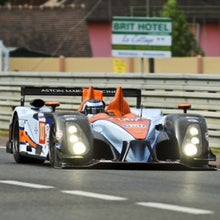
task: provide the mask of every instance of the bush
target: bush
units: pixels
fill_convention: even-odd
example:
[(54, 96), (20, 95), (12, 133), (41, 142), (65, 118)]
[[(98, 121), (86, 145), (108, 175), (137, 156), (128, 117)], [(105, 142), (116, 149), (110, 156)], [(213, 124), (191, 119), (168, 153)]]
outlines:
[(189, 25), (182, 10), (179, 9), (178, 5), (176, 0), (168, 0), (168, 1), (164, 6), (164, 8), (160, 15), (163, 17), (168, 17), (172, 19), (172, 56), (181, 56), (179, 57), (187, 56), (204, 55), (204, 53), (198, 44), (193, 33), (189, 30)]

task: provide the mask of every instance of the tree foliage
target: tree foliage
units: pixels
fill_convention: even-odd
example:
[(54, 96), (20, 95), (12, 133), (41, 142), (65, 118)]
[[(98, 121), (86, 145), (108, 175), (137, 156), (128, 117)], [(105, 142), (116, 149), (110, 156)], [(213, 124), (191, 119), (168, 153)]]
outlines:
[(9, 3), (9, 0), (0, 0), (0, 5), (5, 5)]
[(162, 17), (168, 17), (172, 19), (172, 56), (181, 56), (179, 57), (188, 56), (192, 56), (200, 54), (200, 55), (204, 55), (204, 53), (198, 44), (193, 33), (190, 31), (188, 22), (187, 21), (183, 12), (178, 6), (177, 0), (168, 0), (166, 4), (164, 6), (162, 13), (161, 12)]

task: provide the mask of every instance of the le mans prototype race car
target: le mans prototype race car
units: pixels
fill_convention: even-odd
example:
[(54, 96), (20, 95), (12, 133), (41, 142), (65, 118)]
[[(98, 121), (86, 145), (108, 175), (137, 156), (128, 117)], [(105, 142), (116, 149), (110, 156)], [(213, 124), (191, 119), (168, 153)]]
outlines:
[[(6, 151), (13, 154), (14, 158), (17, 163), (28, 163), (49, 161), (52, 167), (61, 168), (93, 168), (128, 169), (203, 169), (215, 169), (209, 165), (209, 161), (216, 159), (209, 147), (207, 125), (203, 116), (196, 114), (187, 114), (188, 105), (182, 105), (184, 112), (176, 114), (163, 115), (161, 110), (157, 109), (143, 108), (141, 104), (141, 90), (137, 89), (123, 89), (119, 87), (116, 89), (94, 89), (92, 86), (87, 89), (78, 88), (24, 87), (21, 88), (21, 105), (15, 108), (11, 120), (9, 130), (9, 140), (7, 144)], [(45, 96), (82, 96), (82, 101), (78, 111), (73, 111), (63, 112), (56, 109), (60, 104), (60, 102), (43, 101), (42, 99), (35, 99), (30, 102), (29, 106), (25, 106), (25, 99), (26, 95)], [(131, 109), (125, 97), (134, 97), (136, 100), (136, 107)], [(105, 106), (104, 97), (113, 97), (109, 104)]]

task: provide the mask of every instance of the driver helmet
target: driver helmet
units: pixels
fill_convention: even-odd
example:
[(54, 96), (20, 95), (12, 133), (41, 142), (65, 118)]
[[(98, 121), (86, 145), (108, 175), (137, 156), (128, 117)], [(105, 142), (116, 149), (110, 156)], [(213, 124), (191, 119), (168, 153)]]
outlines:
[(85, 107), (84, 112), (85, 110), (85, 114), (91, 116), (99, 113), (104, 112), (104, 107), (105, 109), (104, 102), (99, 100), (93, 99), (95, 100), (89, 100), (85, 103)]

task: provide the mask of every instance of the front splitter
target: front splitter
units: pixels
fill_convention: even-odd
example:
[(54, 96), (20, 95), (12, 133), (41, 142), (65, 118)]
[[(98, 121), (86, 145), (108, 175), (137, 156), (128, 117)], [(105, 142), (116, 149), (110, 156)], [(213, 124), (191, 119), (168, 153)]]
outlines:
[(195, 167), (191, 167), (181, 163), (177, 162), (150, 162), (146, 163), (138, 162), (122, 162), (116, 161), (118, 162), (112, 161), (93, 161), (95, 162), (85, 165), (73, 165), (62, 163), (62, 168), (84, 169), (101, 169), (120, 170), (184, 170), (207, 171), (214, 171), (218, 170), (215, 166)]

